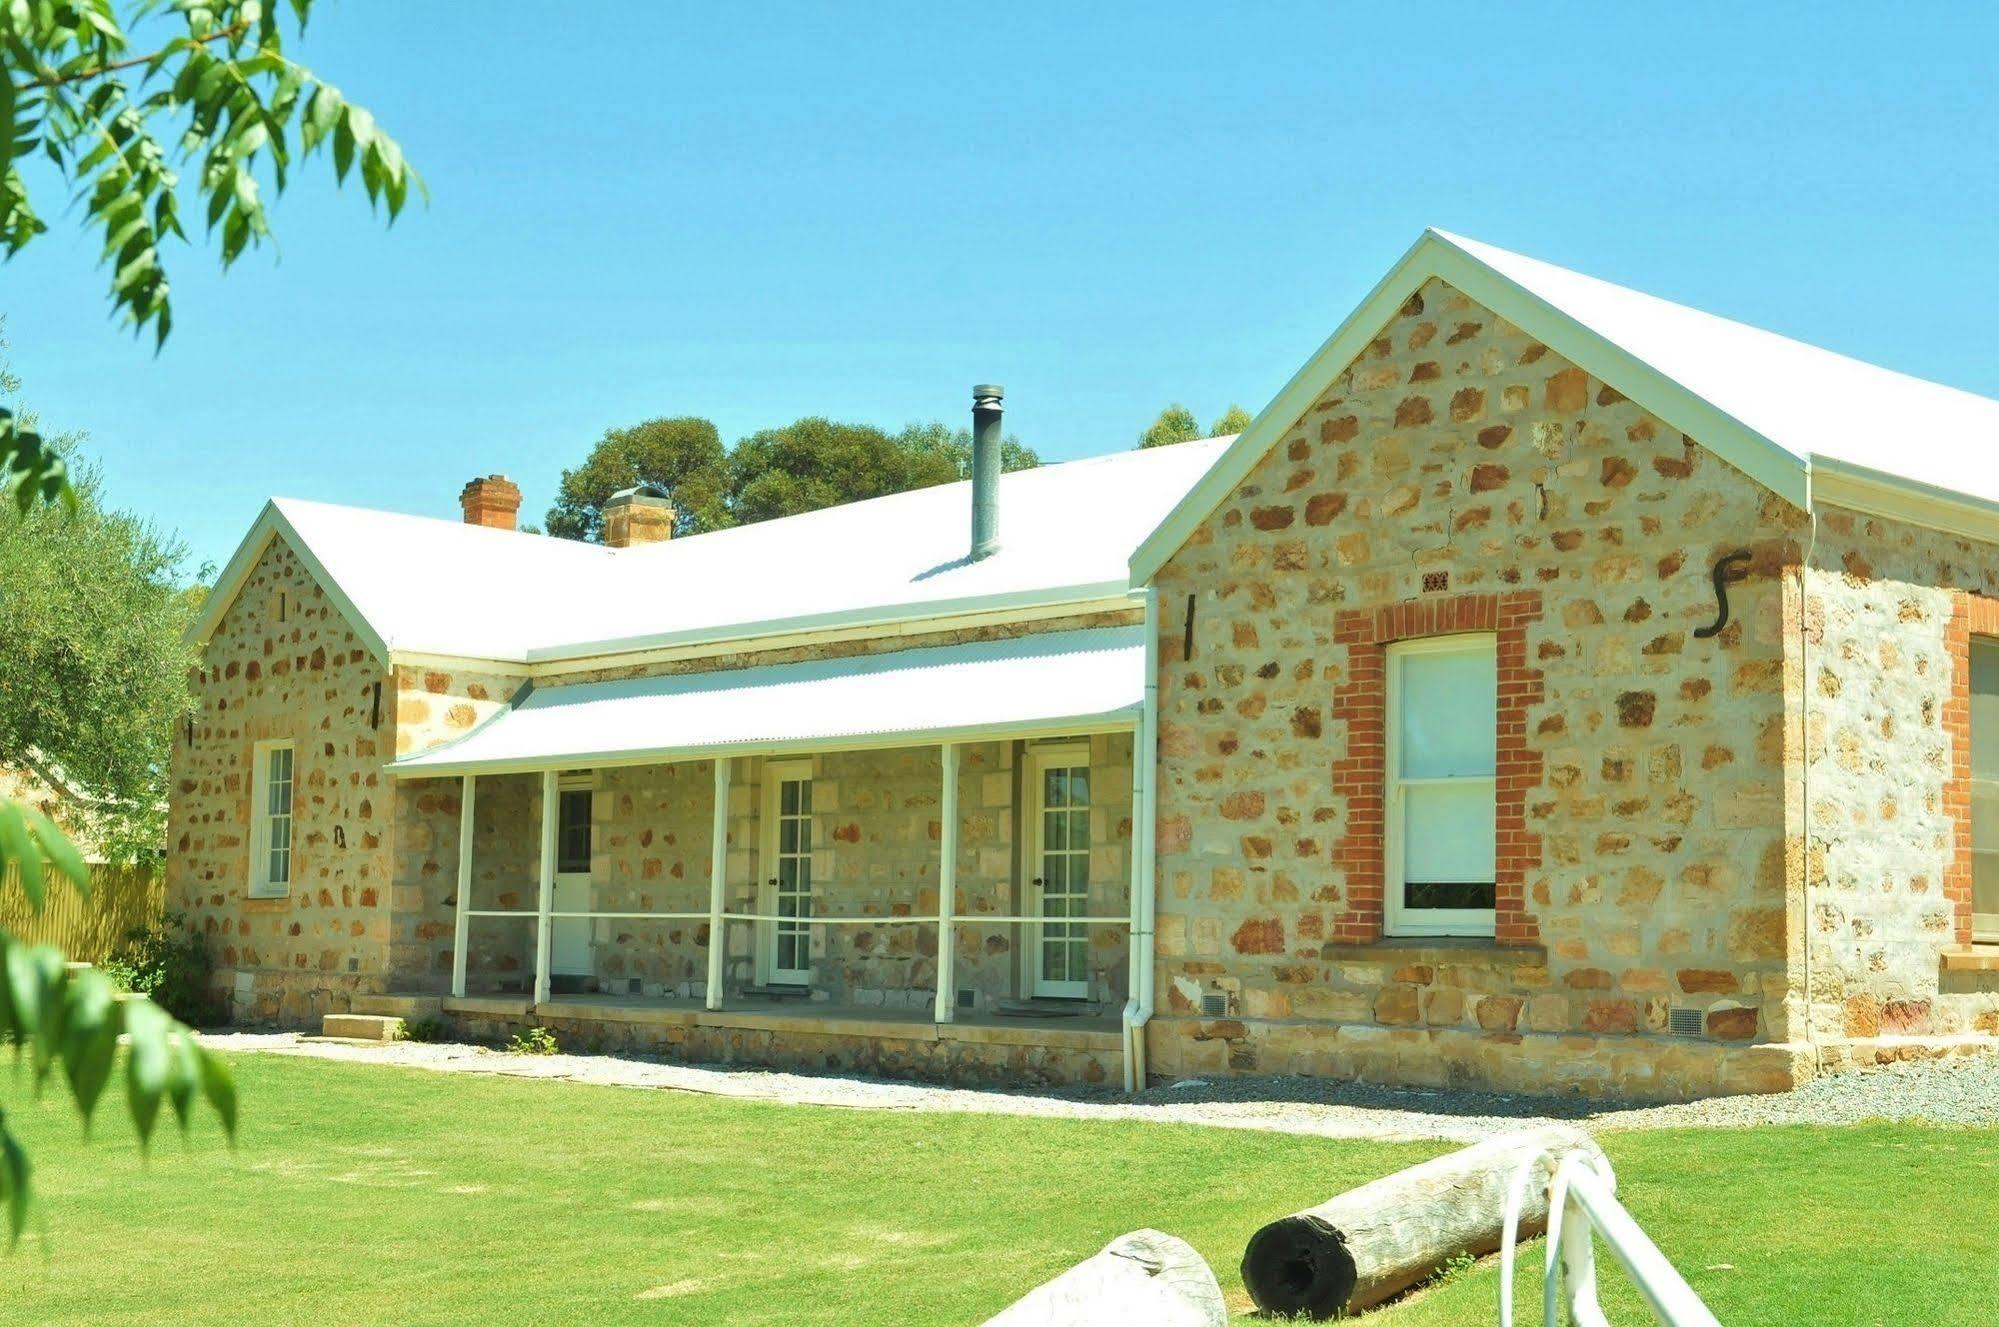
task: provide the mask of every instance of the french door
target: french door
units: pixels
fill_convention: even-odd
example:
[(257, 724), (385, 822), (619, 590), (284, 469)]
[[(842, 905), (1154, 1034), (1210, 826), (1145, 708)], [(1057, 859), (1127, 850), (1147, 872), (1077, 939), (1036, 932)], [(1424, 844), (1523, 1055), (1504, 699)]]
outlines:
[(1029, 775), (1032, 818), (1029, 830), (1033, 915), (1043, 919), (1030, 928), (1034, 934), (1030, 950), (1034, 996), (1080, 998), (1090, 994), (1088, 925), (1063, 919), (1088, 915), (1091, 832), (1090, 779), (1087, 742), (1029, 749)]
[(763, 781), (762, 851), (766, 880), (761, 911), (779, 919), (761, 925), (764, 940), (760, 948), (766, 983), (808, 985), (812, 977), (808, 918), (812, 915), (812, 790), (810, 761), (767, 763)]

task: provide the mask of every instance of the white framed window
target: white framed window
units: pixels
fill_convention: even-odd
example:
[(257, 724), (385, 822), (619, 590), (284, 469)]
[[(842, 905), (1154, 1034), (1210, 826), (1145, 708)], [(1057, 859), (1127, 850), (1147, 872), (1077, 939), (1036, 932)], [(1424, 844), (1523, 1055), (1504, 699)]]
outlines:
[(282, 897), (289, 893), (292, 862), (294, 789), (294, 747), (290, 741), (267, 741), (254, 744), (253, 757), (251, 848), (248, 879), (250, 897)]
[(1971, 768), (1972, 930), (1974, 940), (1999, 943), (1999, 638), (1973, 636), (1970, 647)]
[(565, 774), (560, 777), (558, 787), (557, 873), (581, 874), (590, 872), (593, 852), (593, 822), (595, 777), (590, 774)]
[(1387, 934), (1489, 936), (1495, 934), (1497, 682), (1496, 638), (1483, 633), (1398, 642), (1387, 650), (1385, 919)]

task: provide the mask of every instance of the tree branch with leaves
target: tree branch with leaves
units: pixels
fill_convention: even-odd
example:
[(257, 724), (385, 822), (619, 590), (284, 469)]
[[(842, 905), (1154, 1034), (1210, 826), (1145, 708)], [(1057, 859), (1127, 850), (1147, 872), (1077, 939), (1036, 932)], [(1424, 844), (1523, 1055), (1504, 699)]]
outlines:
[[(284, 9), (302, 34), (314, 0), (0, 0), (0, 249), (9, 259), (48, 229), (31, 195), (30, 179), (52, 175), (89, 227), (100, 232), (114, 311), (137, 332), (151, 326), (157, 346), (173, 327), (170, 286), (160, 250), (170, 240), (188, 241), (180, 210), (183, 169), (191, 170), (209, 236), (217, 239), (224, 269), (271, 234), (263, 193), (284, 191), (295, 161), (329, 148), (337, 182), (356, 171), (369, 200), (394, 220), (423, 182), (373, 116), (285, 52)], [(158, 41), (134, 42), (135, 31)]]

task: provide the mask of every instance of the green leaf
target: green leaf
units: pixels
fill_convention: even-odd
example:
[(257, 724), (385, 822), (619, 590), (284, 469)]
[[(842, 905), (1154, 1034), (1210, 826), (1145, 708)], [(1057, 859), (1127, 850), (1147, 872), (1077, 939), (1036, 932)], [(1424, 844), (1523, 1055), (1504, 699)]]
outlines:
[(117, 992), (109, 979), (95, 969), (81, 973), (70, 981), (67, 993), (68, 1008), (65, 1021), (63, 1063), (65, 1075), (87, 1129), (114, 1066), (121, 1016)]
[(227, 1064), (215, 1053), (197, 1043), (193, 1047), (198, 1063), (202, 1093), (221, 1120), (226, 1134), (233, 1140), (236, 1133), (238, 1115), (236, 1089)]
[(91, 873), (80, 852), (62, 830), (39, 808), (23, 803), (20, 807), (30, 829), (37, 839), (42, 853), (61, 875), (69, 879), (86, 898), (91, 891)]
[(192, 1032), (178, 1028), (169, 1039), (169, 1060), (166, 1092), (181, 1132), (187, 1133), (190, 1122), (190, 1108), (200, 1080), (200, 1066)]
[(124, 1002), (124, 1018), (129, 1046), (126, 1064), (128, 1106), (142, 1145), (149, 1145), (165, 1088), (168, 1068), (167, 1035), (173, 1023), (167, 1014), (149, 1000), (134, 995)]
[(355, 157), (356, 140), (352, 125), (352, 111), (339, 117), (333, 129), (333, 146), (336, 180), (343, 183)]
[(32, 911), (38, 914), (45, 903), (42, 859), (30, 836), (21, 806), (11, 800), (0, 799), (0, 871), (10, 862), (15, 865), (22, 888), (26, 894)]
[(17, 1245), (25, 1227), (31, 1190), (32, 1169), (26, 1154), (12, 1134), (6, 1129), (4, 1112), (0, 1112), (0, 1201), (6, 1205), (10, 1247)]

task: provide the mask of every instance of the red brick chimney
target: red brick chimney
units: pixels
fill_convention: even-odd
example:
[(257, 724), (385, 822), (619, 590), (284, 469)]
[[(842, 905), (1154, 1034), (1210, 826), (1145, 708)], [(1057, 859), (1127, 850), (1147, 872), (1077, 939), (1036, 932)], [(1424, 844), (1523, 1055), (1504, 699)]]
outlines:
[(460, 498), (464, 522), (496, 529), (511, 530), (516, 529), (516, 516), (522, 500), (520, 488), (504, 475), (496, 474), (473, 479), (461, 491)]

